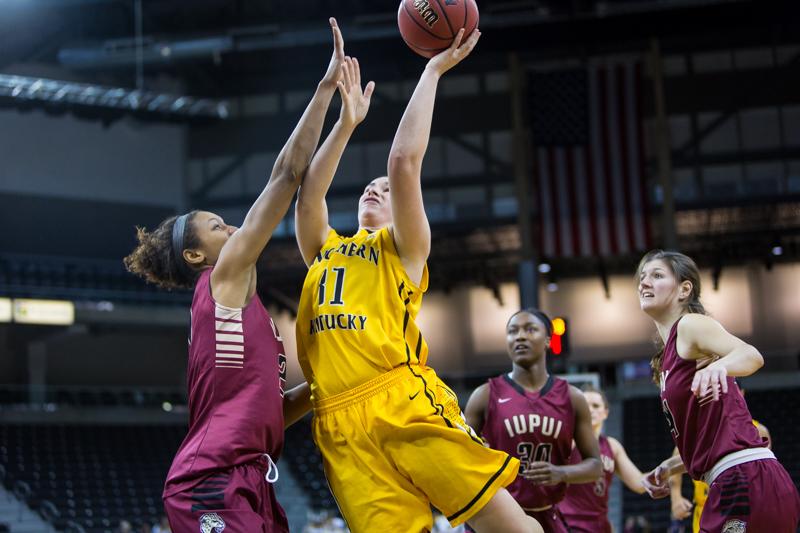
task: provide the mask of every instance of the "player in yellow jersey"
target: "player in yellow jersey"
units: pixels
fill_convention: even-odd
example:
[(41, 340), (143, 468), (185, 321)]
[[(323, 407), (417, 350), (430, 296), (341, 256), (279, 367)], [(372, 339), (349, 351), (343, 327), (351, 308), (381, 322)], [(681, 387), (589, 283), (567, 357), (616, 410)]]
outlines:
[[(692, 529), (693, 533), (699, 533), (700, 529), (700, 519), (708, 496), (709, 486), (702, 481), (696, 480), (692, 480), (694, 492), (692, 502), (683, 497), (681, 490), (682, 474), (676, 474), (670, 477), (670, 490), (671, 508), (673, 516), (678, 519), (682, 520), (692, 514)], [(769, 449), (771, 449), (771, 435), (766, 427), (754, 419), (753, 423)], [(675, 449), (672, 455), (677, 455), (677, 449)]]
[(536, 520), (527, 517), (504, 488), (516, 478), (520, 462), (504, 453), (486, 448), (465, 422), (454, 394), (426, 364), (428, 348), (415, 320), (428, 284), (427, 259), (430, 249), (430, 228), (422, 205), (421, 164), (428, 142), (438, 79), (470, 53), (481, 34), (477, 29), (461, 46), (462, 30), (451, 47), (429, 61), (401, 120), (389, 155), (388, 176), (370, 181), (359, 201), (359, 230), (353, 237), (342, 236), (329, 226), (325, 196), (351, 133), (366, 116), (374, 84), (370, 81), (363, 90), (357, 60), (346, 58), (339, 90), (343, 103), (340, 117), (310, 165), (299, 192), (296, 207), (296, 233), (301, 253), (309, 269), (302, 291), (296, 330), (299, 361), (312, 390), (314, 410), (313, 437), (323, 456), (325, 474), (345, 520), (353, 533), (431, 531), (433, 522), (431, 504), (443, 512), (453, 526), (468, 521), (479, 532), (542, 532)]

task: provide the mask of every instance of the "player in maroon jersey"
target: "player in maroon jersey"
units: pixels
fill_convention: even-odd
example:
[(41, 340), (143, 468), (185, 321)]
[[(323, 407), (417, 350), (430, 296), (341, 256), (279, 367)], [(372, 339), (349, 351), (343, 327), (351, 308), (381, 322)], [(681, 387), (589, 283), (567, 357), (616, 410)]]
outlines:
[[(583, 390), (591, 415), (593, 432), (598, 438), (604, 475), (592, 484), (579, 484), (569, 485), (564, 500), (558, 505), (572, 533), (611, 533), (612, 529), (608, 517), (609, 488), (615, 472), (629, 489), (640, 494), (646, 492), (642, 483), (643, 474), (630, 459), (621, 443), (612, 437), (601, 434), (604, 421), (608, 418), (609, 410), (607, 398), (602, 391), (587, 385)], [(573, 448), (570, 458), (570, 464), (577, 464), (582, 458), (577, 448)]]
[(751, 375), (763, 365), (763, 358), (757, 349), (726, 331), (718, 322), (706, 315), (700, 300), (700, 281), (698, 268), (691, 258), (676, 252), (654, 250), (644, 256), (637, 271), (640, 306), (653, 320), (664, 346), (653, 358), (654, 379), (659, 385), (663, 411), (680, 456), (667, 459), (645, 477), (644, 484), (650, 496), (657, 498), (669, 495), (669, 475), (686, 471), (693, 479), (705, 481), (710, 487), (700, 526), (700, 532), (728, 533), (745, 532), (794, 533), (800, 519), (800, 497), (789, 475), (762, 441), (734, 377)]
[(284, 427), (310, 411), (310, 391), (305, 383), (284, 393), (286, 361), (282, 340), (272, 320), (256, 294), (257, 279), (256, 262), (288, 208), (315, 151), (327, 111), (345, 62), (342, 37), (334, 19), (330, 19), (334, 41), (334, 52), (327, 71), (295, 129), (277, 159), (268, 183), (249, 211), (240, 229), (227, 224), (215, 213), (195, 211), (165, 220), (152, 234), (138, 228), (139, 246), (124, 260), (129, 270), (160, 286), (194, 288), (187, 376), (190, 416), (188, 433), (177, 453), (168, 474), (163, 495), (166, 513), (174, 531), (288, 532), (288, 523), (271, 485), (279, 477), (275, 463), (282, 449)]
[[(475, 390), (468, 401), (465, 414), (468, 424), (483, 436), (488, 445), (518, 457), (521, 463), (520, 475), (507, 489), (529, 515), (537, 519), (547, 533), (566, 533), (568, 529), (556, 505), (564, 496), (568, 483), (594, 483), (602, 474), (598, 442), (592, 431), (591, 416), (583, 393), (563, 380), (549, 375), (546, 366), (546, 353), (551, 337), (551, 321), (542, 311), (526, 308), (512, 315), (506, 327), (507, 350), (512, 362), (512, 372), (491, 379)], [(576, 464), (568, 464), (573, 441), (584, 459)]]

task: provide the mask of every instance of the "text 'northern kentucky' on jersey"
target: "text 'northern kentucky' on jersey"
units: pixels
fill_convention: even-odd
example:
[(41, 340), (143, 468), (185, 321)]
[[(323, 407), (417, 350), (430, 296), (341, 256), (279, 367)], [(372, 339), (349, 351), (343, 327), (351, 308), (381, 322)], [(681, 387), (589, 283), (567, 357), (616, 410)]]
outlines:
[(296, 333), (300, 365), (316, 399), (321, 399), (353, 388), (401, 365), (425, 365), (428, 348), (415, 321), (429, 280), (426, 266), (419, 286), (413, 283), (405, 272), (388, 227), (374, 232), (362, 229), (351, 237), (342, 236), (332, 229), (310, 268), (304, 283), (298, 313)]

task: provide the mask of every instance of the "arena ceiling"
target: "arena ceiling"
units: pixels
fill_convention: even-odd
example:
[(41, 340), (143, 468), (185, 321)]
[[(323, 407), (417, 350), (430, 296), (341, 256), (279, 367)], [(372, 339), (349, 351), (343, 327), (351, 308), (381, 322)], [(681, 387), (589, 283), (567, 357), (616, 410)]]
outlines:
[[(385, 73), (377, 72), (376, 77), (420, 64), (398, 38), (395, 1), (334, 0), (270, 1), (219, 0), (177, 1), (149, 0), (10, 0), (4, 3), (0, 24), (0, 72), (51, 77), (104, 85), (136, 87), (137, 33), (141, 36), (141, 60), (146, 88), (173, 89), (192, 95), (223, 98), (282, 87), (306, 87), (318, 72), (319, 54), (314, 48), (330, 48), (326, 17), (336, 15), (354, 52), (369, 58), (393, 58), (381, 63)], [(765, 2), (741, 0), (498, 0), (479, 2), (484, 39), (481, 45), (481, 55), (491, 62), (495, 54), (511, 51), (542, 57), (636, 48), (653, 36), (660, 36), (666, 48), (697, 48), (771, 40), (792, 39), (797, 25), (796, 2)]]

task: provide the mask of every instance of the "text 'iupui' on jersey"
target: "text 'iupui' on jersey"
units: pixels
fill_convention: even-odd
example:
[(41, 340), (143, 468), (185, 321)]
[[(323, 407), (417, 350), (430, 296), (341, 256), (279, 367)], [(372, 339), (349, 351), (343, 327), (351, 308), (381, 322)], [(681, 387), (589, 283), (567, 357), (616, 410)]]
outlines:
[[(531, 463), (541, 461), (559, 465), (567, 464), (571, 452), (575, 421), (568, 383), (561, 379), (550, 376), (541, 390), (534, 392), (526, 390), (506, 373), (489, 380), (489, 400), (482, 434), (491, 447), (506, 452), (520, 459), (520, 471), (525, 471)], [(520, 475), (507, 489), (523, 508), (530, 510), (543, 508), (556, 503), (562, 499), (566, 490), (566, 483), (549, 486), (535, 485)]]

